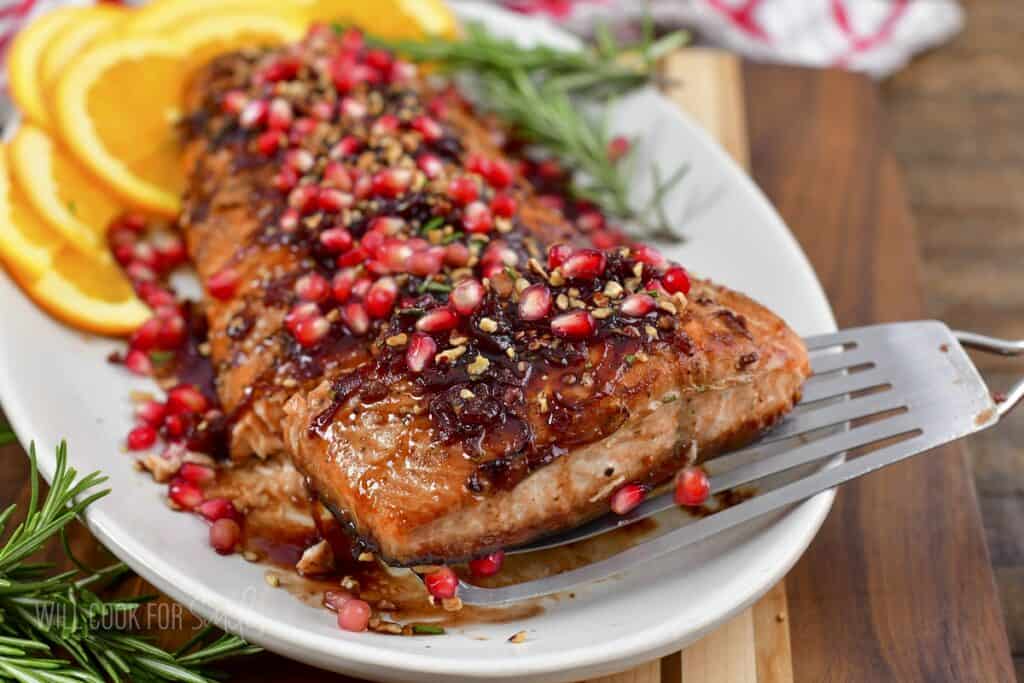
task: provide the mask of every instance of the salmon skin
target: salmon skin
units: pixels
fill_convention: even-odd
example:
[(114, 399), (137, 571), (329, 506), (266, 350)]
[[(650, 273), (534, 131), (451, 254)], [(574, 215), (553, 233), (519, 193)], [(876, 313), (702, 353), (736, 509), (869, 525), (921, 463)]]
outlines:
[(649, 247), (631, 243), (612, 229), (596, 208), (567, 198), (564, 172), (553, 162), (532, 160), (503, 123), (476, 111), (451, 88), (438, 90), (391, 54), (365, 48), (356, 34), (315, 29), (301, 44), (273, 50), (253, 50), (217, 58), (195, 78), (188, 92), (185, 162), (191, 176), (181, 223), (200, 278), (205, 283), (210, 352), (222, 405), (228, 416), (231, 458), (286, 452), (320, 498), (367, 549), (396, 566), (464, 560), (581, 523), (608, 510), (611, 494), (629, 482), (655, 487), (685, 466), (747, 443), (791, 409), (810, 370), (802, 342), (780, 318), (747, 297), (688, 274)]

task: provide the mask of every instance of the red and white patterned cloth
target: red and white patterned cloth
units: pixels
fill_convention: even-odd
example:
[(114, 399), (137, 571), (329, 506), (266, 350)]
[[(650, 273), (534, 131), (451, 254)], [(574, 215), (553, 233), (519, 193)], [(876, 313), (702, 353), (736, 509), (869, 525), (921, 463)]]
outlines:
[(701, 40), (739, 52), (754, 59), (823, 67), (839, 67), (868, 73), (877, 78), (886, 76), (902, 67), (914, 54), (945, 41), (959, 31), (963, 23), (963, 13), (956, 0), (649, 0), (500, 0), (502, 5), (520, 12), (545, 15), (578, 33), (587, 34), (596, 21), (616, 22), (634, 20), (649, 11), (659, 25), (692, 27), (700, 35)]
[[(587, 34), (598, 20), (613, 24), (637, 19), (648, 10), (660, 25), (694, 27), (703, 40), (757, 59), (815, 66), (833, 66), (866, 72), (876, 77), (884, 77), (903, 66), (914, 54), (946, 40), (962, 28), (963, 14), (956, 0), (649, 0), (493, 0), (519, 12), (545, 15), (578, 33)], [(59, 4), (88, 4), (88, 0), (0, 0), (0, 53), (4, 53), (16, 30), (30, 17)], [(0, 72), (0, 87), (6, 82), (5, 73)], [(127, 4), (137, 4), (138, 0), (128, 0)], [(218, 0), (209, 0), (212, 7)]]

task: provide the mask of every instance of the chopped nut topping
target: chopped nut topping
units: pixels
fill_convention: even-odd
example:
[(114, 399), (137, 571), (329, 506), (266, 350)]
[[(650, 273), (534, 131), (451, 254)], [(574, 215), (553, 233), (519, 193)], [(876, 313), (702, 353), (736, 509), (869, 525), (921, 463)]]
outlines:
[(658, 308), (672, 315), (677, 314), (677, 310), (674, 304), (669, 301), (665, 299), (659, 299), (657, 303)]
[(623, 287), (617, 281), (608, 281), (605, 286), (603, 292), (606, 296), (613, 299), (622, 296), (623, 292)]
[(395, 335), (389, 336), (386, 340), (386, 344), (392, 348), (405, 346), (408, 341), (408, 336), (404, 333), (400, 333)]
[(445, 611), (452, 612), (460, 611), (463, 607), (462, 600), (456, 596), (451, 598), (446, 598), (442, 600), (442, 606)]
[(490, 333), (495, 332), (498, 328), (497, 322), (490, 318), (481, 318), (479, 325), (480, 329), (486, 332)]
[(597, 308), (591, 311), (592, 316), (597, 319), (605, 319), (612, 315), (613, 311), (609, 308)]
[(467, 367), (467, 371), (472, 375), (477, 375), (486, 371), (490, 365), (490, 361), (485, 357), (479, 354)]
[(466, 346), (457, 346), (438, 353), (435, 357), (435, 361), (446, 360), (450, 362), (453, 362), (463, 355), (466, 350)]
[(508, 638), (508, 642), (515, 644), (519, 644), (525, 641), (527, 637), (527, 633), (524, 629), (514, 634)]
[(349, 575), (345, 575), (340, 582), (341, 587), (353, 593), (358, 593), (360, 588), (360, 584), (357, 579)]
[(461, 389), (459, 394), (460, 398), (468, 400), (469, 399), (475, 398), (475, 394), (468, 389)]

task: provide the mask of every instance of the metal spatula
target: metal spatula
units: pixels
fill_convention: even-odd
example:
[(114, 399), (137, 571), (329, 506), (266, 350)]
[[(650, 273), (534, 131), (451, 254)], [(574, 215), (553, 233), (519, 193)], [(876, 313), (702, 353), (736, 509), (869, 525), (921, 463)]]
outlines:
[[(1024, 354), (1024, 342), (1010, 342), (967, 332), (954, 332), (940, 322), (927, 321), (869, 326), (806, 339), (814, 373), (805, 386), (803, 399), (791, 415), (752, 446), (712, 461), (719, 473), (710, 479), (712, 494), (745, 486), (801, 466), (819, 465), (804, 476), (696, 521), (669, 529), (610, 558), (546, 578), (495, 589), (460, 582), (459, 596), (466, 605), (499, 605), (555, 593), (622, 572), (886, 466), (992, 426), (1024, 397), (1024, 379), (1017, 383), (1003, 398), (996, 400), (962, 347), (1007, 355)], [(625, 517), (611, 513), (582, 526), (505, 552), (524, 553), (578, 541), (636, 522), (674, 506), (671, 492), (647, 500)]]

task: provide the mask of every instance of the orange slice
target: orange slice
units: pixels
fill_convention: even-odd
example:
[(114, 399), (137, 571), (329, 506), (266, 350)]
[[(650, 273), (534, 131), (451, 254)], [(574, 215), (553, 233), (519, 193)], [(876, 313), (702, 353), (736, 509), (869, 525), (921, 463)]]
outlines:
[(334, 23), (351, 24), (371, 34), (388, 39), (413, 39), (428, 35), (455, 38), (459, 32), (457, 19), (443, 0), (377, 0), (370, 2), (359, 0), (311, 0), (309, 14), (316, 21)]
[(187, 27), (194, 20), (209, 17), (211, 13), (222, 14), (231, 13), (237, 15), (241, 13), (248, 15), (259, 14), (275, 15), (290, 11), (296, 14), (305, 10), (313, 0), (218, 0), (215, 5), (208, 0), (152, 0), (132, 13), (118, 29), (124, 34), (129, 35), (179, 30)]
[(60, 78), (56, 91), (56, 115), (61, 134), (78, 157), (98, 176), (130, 203), (163, 215), (174, 216), (179, 210), (184, 181), (180, 160), (180, 145), (174, 124), (180, 119), (182, 92), (189, 77), (190, 66), (223, 52), (249, 45), (277, 44), (299, 40), (305, 32), (305, 22), (299, 18), (289, 20), (284, 14), (215, 14), (189, 24), (187, 28), (168, 36), (127, 36), (99, 42), (82, 53)]
[(44, 95), (51, 100), (54, 87), (61, 73), (96, 37), (106, 33), (131, 13), (120, 7), (109, 5), (99, 5), (85, 8), (76, 14), (73, 21), (61, 27), (43, 51), (39, 64), (39, 76)]
[(104, 266), (66, 244), (34, 210), (21, 188), (10, 180), (5, 157), (0, 154), (0, 259), (12, 277), (34, 302), (55, 317), (79, 329), (110, 335), (125, 335), (131, 333), (151, 316), (149, 309), (137, 299), (130, 284), (112, 261)]
[(78, 7), (68, 7), (50, 11), (33, 21), (17, 34), (8, 56), (8, 73), (10, 92), (15, 102), (27, 118), (44, 127), (49, 126), (52, 122), (45, 102), (40, 79), (40, 61), (45, 50), (60, 31), (82, 15), (85, 9)]
[(24, 188), (26, 197), (34, 209), (66, 242), (84, 254), (100, 260), (111, 259), (104, 238), (107, 227), (113, 219), (123, 212), (123, 205), (90, 174), (57, 142), (43, 130), (26, 122), (18, 130), (8, 148), (11, 175), (20, 187)]

